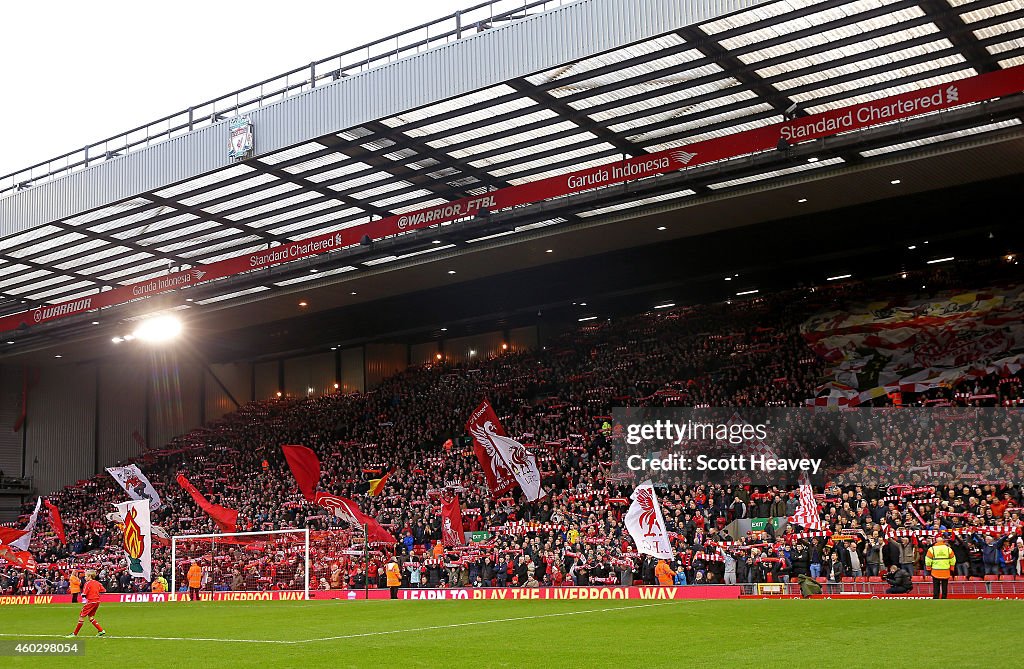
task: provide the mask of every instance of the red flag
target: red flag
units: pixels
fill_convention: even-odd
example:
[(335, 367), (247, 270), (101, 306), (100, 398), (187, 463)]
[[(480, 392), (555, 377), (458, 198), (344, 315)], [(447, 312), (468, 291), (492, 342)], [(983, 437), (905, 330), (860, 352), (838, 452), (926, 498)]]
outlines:
[(309, 501), (314, 501), (315, 492), (320, 476), (320, 462), (314, 451), (302, 445), (282, 445), (284, 455), (303, 495)]
[(237, 525), (238, 511), (209, 502), (188, 480), (184, 475), (179, 474), (176, 479), (179, 485), (189, 493), (202, 510), (208, 514), (220, 528), (223, 533), (235, 533)]
[(66, 544), (65, 530), (57, 507), (47, 500), (43, 501), (48, 510), (51, 527), (54, 531), (62, 544)]
[(462, 546), (465, 542), (460, 503), (457, 495), (449, 499), (442, 502), (442, 542), (445, 547)]
[(471, 415), (466, 427), (473, 437), (475, 445), (474, 449), (483, 467), (491, 493), (496, 497), (516, 484), (520, 486), (529, 502), (545, 497), (546, 493), (541, 486), (542, 476), (535, 456), (519, 442), (507, 436), (504, 429), (490, 404), (485, 400)]
[(0, 527), (0, 545), (8, 545), (21, 538), (27, 534), (27, 531), (4, 527)]
[(0, 560), (5, 560), (15, 566), (35, 573), (37, 569), (36, 561), (28, 551), (20, 551), (8, 545), (0, 545)]
[(474, 452), (482, 467), (488, 487), (493, 497), (496, 498), (516, 485), (516, 480), (506, 465), (501, 455), (494, 447), (490, 440), (478, 438), (488, 423), (492, 425), (498, 434), (504, 436), (504, 431), (490, 403), (485, 400), (471, 415), (466, 424), (467, 429), (474, 439)]
[(346, 498), (321, 492), (317, 492), (314, 497), (315, 503), (330, 511), (337, 517), (351, 524), (366, 527), (367, 541), (391, 544), (397, 543), (396, 539), (374, 518), (363, 513), (355, 502)]

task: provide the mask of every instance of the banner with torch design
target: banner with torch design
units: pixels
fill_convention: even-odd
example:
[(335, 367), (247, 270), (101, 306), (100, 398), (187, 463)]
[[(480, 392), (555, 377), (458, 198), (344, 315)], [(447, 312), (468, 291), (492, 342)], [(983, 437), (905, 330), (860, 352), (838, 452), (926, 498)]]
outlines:
[(123, 532), (123, 547), (129, 574), (133, 577), (145, 578), (147, 582), (151, 580), (151, 543), (150, 504), (148, 499), (115, 504), (124, 527)]

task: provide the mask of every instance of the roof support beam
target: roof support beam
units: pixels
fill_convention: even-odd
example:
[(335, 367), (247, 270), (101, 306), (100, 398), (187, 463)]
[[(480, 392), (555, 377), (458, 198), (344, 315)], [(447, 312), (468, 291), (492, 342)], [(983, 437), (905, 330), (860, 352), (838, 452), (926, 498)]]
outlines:
[[(980, 73), (992, 72), (1001, 69), (996, 58), (991, 55), (980, 43), (969, 26), (958, 13), (951, 11), (948, 3), (944, 0), (920, 0), (918, 4), (947, 37), (959, 50), (970, 65)], [(968, 10), (975, 8), (971, 5), (964, 8)]]
[[(191, 214), (204, 221), (217, 223), (223, 227), (235, 229), (260, 237), (269, 242), (277, 241), (277, 237), (263, 231), (245, 226), (219, 215), (210, 213), (198, 206), (185, 205), (173, 199), (146, 193), (143, 197), (161, 205), (174, 209), (179, 213)], [(193, 262), (186, 259), (181, 262), (189, 265)]]
[[(317, 141), (347, 157), (369, 165), (447, 200), (455, 199), (466, 196), (473, 185), (453, 185), (448, 181), (457, 181), (461, 174), (476, 180), (479, 188), (504, 188), (508, 183), (462, 161), (457, 161), (449, 155), (409, 136), (378, 122), (361, 125), (374, 134), (351, 141), (346, 141), (336, 137), (326, 137)], [(386, 158), (384, 154), (404, 149), (414, 151), (417, 156), (408, 158), (411, 163), (422, 157), (432, 160), (437, 164), (421, 170), (415, 170), (400, 162)], [(381, 151), (371, 151), (360, 145), (372, 141), (384, 139), (393, 142), (396, 135), (398, 139), (395, 145)], [(445, 169), (455, 170), (459, 173), (437, 179), (429, 177), (430, 173)]]
[(626, 156), (633, 157), (648, 153), (645, 149), (636, 145), (595, 121), (586, 114), (563, 102), (558, 98), (546, 92), (539, 90), (528, 82), (522, 79), (506, 82), (512, 88), (541, 106), (554, 112), (559, 118), (570, 121), (581, 129), (591, 133), (603, 141), (615, 147)]

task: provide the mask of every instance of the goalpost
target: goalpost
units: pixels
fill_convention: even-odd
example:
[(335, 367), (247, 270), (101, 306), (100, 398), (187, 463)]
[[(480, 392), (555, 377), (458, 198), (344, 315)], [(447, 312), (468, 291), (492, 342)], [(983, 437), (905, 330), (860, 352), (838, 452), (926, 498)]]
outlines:
[(310, 557), (310, 532), (308, 528), (256, 532), (244, 532), (223, 534), (176, 535), (171, 538), (171, 594), (178, 595), (178, 583), (184, 581), (187, 571), (194, 561), (203, 571), (202, 592), (231, 591), (240, 592), (301, 591), (304, 599), (309, 599), (311, 562)]

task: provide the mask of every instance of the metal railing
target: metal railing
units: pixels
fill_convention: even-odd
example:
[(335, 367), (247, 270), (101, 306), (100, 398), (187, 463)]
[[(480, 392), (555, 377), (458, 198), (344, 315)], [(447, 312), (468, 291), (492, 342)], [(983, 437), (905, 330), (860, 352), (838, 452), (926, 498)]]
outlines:
[(372, 69), (479, 33), (577, 0), (491, 0), (309, 64), (192, 106), (149, 123), (0, 177), (0, 198), (56, 178), (213, 124), (228, 118), (249, 112), (328, 83)]

